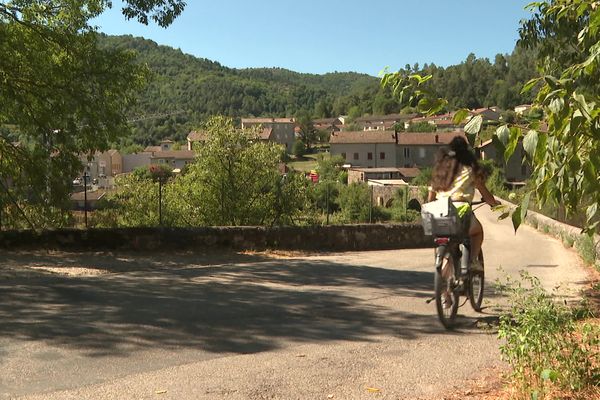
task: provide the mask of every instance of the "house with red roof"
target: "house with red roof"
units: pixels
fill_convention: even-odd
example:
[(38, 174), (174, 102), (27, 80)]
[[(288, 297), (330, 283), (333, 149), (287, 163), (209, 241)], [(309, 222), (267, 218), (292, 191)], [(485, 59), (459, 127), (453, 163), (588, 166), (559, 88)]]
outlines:
[(333, 133), (330, 137), (330, 151), (333, 156), (342, 156), (347, 164), (352, 167), (375, 168), (417, 168), (430, 167), (433, 163), (438, 149), (447, 144), (456, 136), (465, 136), (463, 131), (420, 133), (412, 132), (374, 131), (361, 131), (351, 132), (343, 131)]

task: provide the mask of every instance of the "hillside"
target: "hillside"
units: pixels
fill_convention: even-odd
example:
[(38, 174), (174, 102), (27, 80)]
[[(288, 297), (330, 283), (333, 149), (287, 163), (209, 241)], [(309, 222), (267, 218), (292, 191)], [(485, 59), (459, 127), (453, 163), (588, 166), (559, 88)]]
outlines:
[(101, 46), (135, 51), (139, 62), (147, 64), (152, 72), (151, 80), (139, 98), (139, 108), (133, 115), (143, 115), (179, 113), (170, 117), (149, 119), (135, 123), (133, 140), (137, 143), (148, 144), (165, 137), (183, 141), (188, 130), (196, 126), (209, 115), (222, 114), (234, 117), (251, 116), (282, 116), (295, 115), (299, 110), (315, 111), (318, 102), (325, 100), (330, 102), (349, 93), (369, 91), (376, 94), (378, 87), (378, 79), (364, 74), (352, 73), (333, 73), (322, 75), (302, 74), (279, 68), (267, 69), (232, 69), (215, 62), (185, 54), (177, 49), (159, 45), (152, 41), (130, 36), (101, 36)]
[[(190, 130), (196, 128), (210, 115), (222, 114), (238, 118), (245, 116), (293, 116), (306, 111), (314, 117), (323, 117), (346, 114), (353, 116), (398, 112), (398, 106), (387, 91), (380, 89), (378, 78), (353, 72), (337, 72), (320, 75), (295, 72), (280, 68), (232, 69), (213, 61), (185, 54), (180, 50), (158, 44), (150, 40), (129, 36), (112, 36), (100, 35), (100, 46), (124, 50), (133, 50), (137, 55), (137, 61), (146, 64), (152, 73), (150, 81), (139, 97), (137, 110), (132, 110), (131, 117), (146, 116), (134, 123), (133, 134), (118, 145), (136, 144), (147, 145), (168, 137), (182, 142)], [(531, 56), (522, 50), (516, 49), (512, 55), (497, 55), (493, 62), (470, 55), (463, 63), (445, 68), (430, 65), (405, 67), (407, 73), (430, 73), (434, 75), (431, 84), (436, 92), (450, 101), (449, 107), (476, 107), (496, 105), (507, 109), (531, 100), (520, 95), (520, 88), (534, 73)], [(171, 114), (157, 119), (156, 115)]]

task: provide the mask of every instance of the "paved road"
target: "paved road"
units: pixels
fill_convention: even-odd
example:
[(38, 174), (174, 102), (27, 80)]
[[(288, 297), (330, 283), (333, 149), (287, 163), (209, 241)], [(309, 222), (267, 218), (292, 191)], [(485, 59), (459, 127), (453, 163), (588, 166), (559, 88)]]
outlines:
[[(477, 326), (494, 321), (501, 298), (488, 291), (485, 314), (476, 314), (466, 305), (460, 309), (459, 329), (447, 333), (437, 321), (433, 304), (426, 303), (432, 292), (432, 250), (399, 250), (283, 258), (274, 258), (259, 254), (223, 255), (148, 255), (141, 257), (124, 254), (2, 254), (0, 258), (0, 399), (369, 399), (409, 399), (431, 397), (478, 375), (484, 368), (499, 364), (498, 342), (493, 334)], [(486, 229), (486, 268), (489, 283), (505, 273), (516, 275), (523, 268), (540, 277), (549, 288), (560, 285), (573, 291), (587, 279), (574, 253), (564, 249), (560, 243), (525, 227), (515, 236), (508, 222), (497, 223), (489, 210), (479, 210)], [(500, 265), (505, 272), (495, 271)]]

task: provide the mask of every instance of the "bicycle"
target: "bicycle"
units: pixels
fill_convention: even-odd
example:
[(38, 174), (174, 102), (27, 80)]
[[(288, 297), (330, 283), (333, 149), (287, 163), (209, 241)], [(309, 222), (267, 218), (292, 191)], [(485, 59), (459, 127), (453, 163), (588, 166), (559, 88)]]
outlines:
[[(481, 313), (484, 293), (484, 282), (485, 278), (483, 250), (479, 254), (478, 259), (483, 267), (478, 271), (474, 271), (471, 267), (470, 251), (471, 247), (469, 233), (472, 209), (460, 219), (451, 201), (447, 198), (447, 211), (439, 213), (423, 211), (423, 225), (425, 233), (434, 237), (435, 249), (434, 296), (428, 303), (435, 300), (438, 316), (443, 326), (448, 329), (453, 328), (459, 306), (460, 296), (467, 296), (473, 309)], [(443, 269), (446, 260), (451, 261), (453, 268)], [(470, 204), (475, 205), (486, 203), (483, 201), (477, 201)]]

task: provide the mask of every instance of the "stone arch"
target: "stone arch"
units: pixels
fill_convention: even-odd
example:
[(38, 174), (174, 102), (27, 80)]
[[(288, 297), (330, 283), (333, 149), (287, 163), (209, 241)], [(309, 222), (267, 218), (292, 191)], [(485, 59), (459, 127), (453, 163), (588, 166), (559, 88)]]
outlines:
[(416, 199), (414, 198), (410, 200), (407, 205), (407, 209), (411, 209), (420, 212), (421, 210), (421, 203)]

